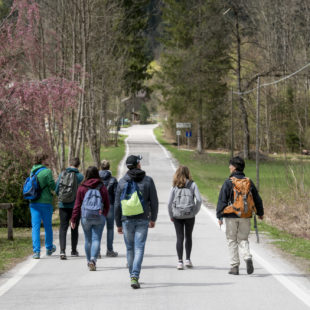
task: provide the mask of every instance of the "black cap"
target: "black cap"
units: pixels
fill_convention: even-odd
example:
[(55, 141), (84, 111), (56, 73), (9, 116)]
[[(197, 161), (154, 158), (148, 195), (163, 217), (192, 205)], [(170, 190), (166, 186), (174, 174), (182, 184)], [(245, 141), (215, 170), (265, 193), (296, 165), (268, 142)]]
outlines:
[(126, 162), (126, 166), (130, 169), (137, 167), (138, 163), (142, 160), (142, 156), (141, 155), (135, 156), (136, 155), (131, 155), (127, 157)]

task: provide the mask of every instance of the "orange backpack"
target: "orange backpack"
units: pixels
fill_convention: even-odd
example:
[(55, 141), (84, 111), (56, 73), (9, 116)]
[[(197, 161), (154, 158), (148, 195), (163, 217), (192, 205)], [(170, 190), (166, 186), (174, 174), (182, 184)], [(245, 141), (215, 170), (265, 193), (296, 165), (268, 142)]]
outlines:
[(230, 178), (232, 183), (234, 196), (234, 201), (224, 209), (223, 214), (228, 214), (235, 213), (238, 217), (243, 218), (251, 218), (253, 212), (256, 212), (256, 210), (253, 198), (251, 191), (251, 183), (249, 178), (239, 179), (235, 177)]

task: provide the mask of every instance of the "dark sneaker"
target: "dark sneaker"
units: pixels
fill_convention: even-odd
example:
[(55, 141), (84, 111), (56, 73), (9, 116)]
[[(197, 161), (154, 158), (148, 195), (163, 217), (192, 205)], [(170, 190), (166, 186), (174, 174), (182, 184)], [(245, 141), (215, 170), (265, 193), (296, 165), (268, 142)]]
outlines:
[(79, 252), (75, 250), (76, 251), (71, 251), (71, 256), (78, 257), (79, 256)]
[(60, 259), (62, 260), (66, 260), (67, 258), (66, 254), (63, 252), (61, 252), (60, 255)]
[(101, 253), (98, 254), (98, 259), (101, 259), (102, 257)]
[(108, 257), (117, 257), (118, 256), (118, 252), (112, 251), (114, 250), (111, 251), (107, 250), (106, 255)]
[(245, 259), (247, 270), (247, 274), (252, 274), (254, 272), (254, 268), (252, 259), (247, 259), (246, 261)]
[(54, 244), (52, 248), (53, 249), (48, 249), (46, 250), (46, 254), (47, 256), (51, 256), (56, 250), (56, 246)]
[(234, 275), (239, 275), (239, 266), (236, 266), (232, 267), (228, 273)]
[(33, 259), (40, 259), (40, 252), (34, 252), (33, 257)]
[(131, 287), (134, 289), (138, 289), (140, 288), (140, 284), (138, 280), (139, 279), (135, 277), (131, 277)]
[(88, 267), (90, 271), (96, 271), (96, 263), (93, 261), (91, 261), (88, 263)]

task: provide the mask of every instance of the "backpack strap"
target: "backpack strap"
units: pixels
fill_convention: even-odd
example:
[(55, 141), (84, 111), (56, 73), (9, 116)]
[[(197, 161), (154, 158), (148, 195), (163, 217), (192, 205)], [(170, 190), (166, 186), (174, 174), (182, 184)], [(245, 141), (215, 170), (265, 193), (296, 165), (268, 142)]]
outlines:
[(38, 175), (39, 172), (45, 169), (48, 169), (46, 167), (42, 167), (35, 170), (36, 171), (31, 172), (30, 176), (37, 175)]

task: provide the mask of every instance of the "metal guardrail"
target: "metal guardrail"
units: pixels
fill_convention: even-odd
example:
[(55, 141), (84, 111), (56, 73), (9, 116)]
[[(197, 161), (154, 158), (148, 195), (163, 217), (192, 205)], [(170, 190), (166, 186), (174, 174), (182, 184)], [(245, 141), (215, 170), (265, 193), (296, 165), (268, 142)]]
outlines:
[(8, 236), (8, 240), (13, 240), (13, 214), (14, 204), (12, 203), (0, 203), (0, 210), (7, 210), (7, 220)]

